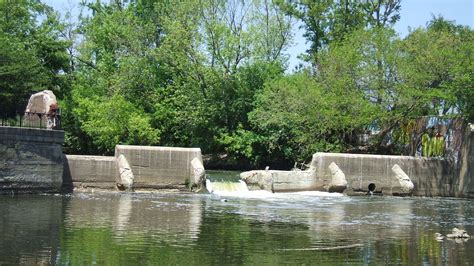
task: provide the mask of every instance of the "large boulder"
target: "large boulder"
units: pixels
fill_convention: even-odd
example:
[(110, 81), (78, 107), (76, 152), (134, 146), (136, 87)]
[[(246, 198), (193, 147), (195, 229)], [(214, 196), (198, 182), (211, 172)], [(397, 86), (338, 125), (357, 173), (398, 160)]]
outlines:
[(25, 114), (47, 114), (51, 105), (56, 104), (57, 106), (57, 102), (56, 97), (52, 91), (48, 90), (44, 90), (42, 91), (34, 94), (30, 96), (27, 107), (26, 106)]

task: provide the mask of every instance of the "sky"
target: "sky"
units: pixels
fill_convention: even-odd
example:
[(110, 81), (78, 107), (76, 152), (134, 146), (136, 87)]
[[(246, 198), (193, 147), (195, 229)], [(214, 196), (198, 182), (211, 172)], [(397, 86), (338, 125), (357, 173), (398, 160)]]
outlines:
[[(402, 4), (400, 16), (401, 16), (400, 20), (395, 24), (395, 30), (402, 38), (407, 36), (410, 28), (413, 29), (426, 26), (426, 23), (432, 19), (433, 15), (437, 16), (442, 15), (446, 20), (455, 21), (457, 24), (470, 26), (471, 29), (474, 29), (474, 0), (402, 0)], [(288, 70), (293, 70), (301, 61), (297, 58), (298, 54), (303, 53), (309, 46), (302, 35), (304, 31), (300, 30), (296, 30), (294, 38), (294, 44), (287, 52), (290, 56), (289, 65)]]
[[(434, 16), (442, 15), (445, 19), (455, 21), (457, 24), (470, 26), (474, 30), (474, 0), (402, 0), (401, 19), (395, 24), (395, 29), (402, 38), (408, 34), (410, 28), (413, 29), (426, 26), (426, 24)], [(302, 35), (304, 31), (295, 26), (294, 39), (294, 43), (286, 52), (290, 57), (288, 70), (293, 70), (301, 61), (296, 57), (305, 51), (309, 46)], [(51, 6), (61, 13), (65, 13), (66, 10), (72, 6), (78, 6), (79, 0), (43, 0), (43, 2)]]

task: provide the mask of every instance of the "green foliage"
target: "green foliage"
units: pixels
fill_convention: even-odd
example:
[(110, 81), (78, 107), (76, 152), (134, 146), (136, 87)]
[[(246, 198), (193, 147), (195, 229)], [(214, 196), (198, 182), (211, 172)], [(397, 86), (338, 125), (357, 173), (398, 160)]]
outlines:
[(400, 70), (405, 86), (418, 94), (414, 96), (424, 104), (420, 110), (421, 114), (445, 115), (458, 114), (462, 117), (472, 120), (473, 114), (472, 104), (474, 85), (472, 73), (474, 66), (472, 59), (474, 48), (473, 42), (474, 32), (467, 27), (458, 26), (440, 17), (432, 20), (426, 29), (419, 28), (410, 33), (408, 37), (403, 41), (402, 48), (406, 55), (403, 59), (403, 66)]
[(445, 147), (445, 142), (443, 137), (441, 136), (437, 136), (431, 137), (426, 133), (422, 135), (422, 156), (429, 157), (436, 157), (443, 156)]
[(123, 97), (117, 94), (104, 101), (92, 99), (78, 99), (79, 104), (76, 113), (82, 122), (82, 130), (92, 138), (93, 142), (99, 151), (103, 153), (108, 153), (112, 152), (117, 144), (129, 144), (152, 145), (158, 143), (159, 139), (159, 131), (150, 127), (150, 118), (146, 116), (143, 112), (137, 109)]
[(219, 137), (218, 142), (225, 147), (225, 151), (233, 155), (236, 159), (245, 158), (251, 160), (254, 165), (260, 162), (260, 156), (258, 146), (262, 140), (262, 137), (258, 135), (251, 131), (243, 129), (242, 125), (239, 125), (236, 131), (232, 133), (224, 133)]
[[(390, 27), (399, 19), (400, 1), (223, 1), (193, 1), (172, 2), (160, 1), (97, 1), (83, 5), (92, 12), (80, 18), (77, 28), (61, 23), (53, 10), (39, 1), (0, 1), (0, 42), (9, 44), (0, 46), (0, 115), (9, 116), (24, 109), (24, 103), (32, 92), (44, 89), (53, 89), (60, 100), (66, 137), (65, 150), (69, 153), (111, 154), (116, 144), (199, 146), (206, 153), (228, 153), (233, 159), (246, 160), (258, 166), (263, 164), (302, 161), (319, 151), (344, 151), (357, 148), (354, 137), (372, 128), (379, 132), (368, 151), (377, 153), (391, 135), (397, 147), (406, 146), (414, 136), (411, 122), (418, 117), (442, 115), (474, 121), (473, 63), (474, 37), (472, 29), (454, 24), (441, 18), (433, 18), (426, 28), (415, 29), (404, 39), (400, 39)], [(301, 21), (311, 46), (306, 57), (313, 65), (297, 73), (285, 74), (287, 57), (284, 53), (292, 40), (291, 28), (295, 18)], [(424, 154), (441, 156), (443, 143), (425, 139)], [(75, 44), (67, 32), (81, 34)]]
[(12, 117), (19, 113), (23, 113), (29, 97), (32, 93), (46, 89), (52, 90), (60, 96), (68, 89), (69, 85), (66, 75), (69, 70), (69, 63), (66, 49), (70, 44), (60, 39), (60, 33), (63, 25), (58, 22), (57, 14), (48, 6), (38, 1), (0, 1), (0, 103), (0, 117)]
[(352, 114), (343, 111), (333, 94), (327, 93), (315, 80), (305, 73), (301, 73), (296, 75), (280, 78), (267, 83), (265, 88), (258, 96), (255, 103), (255, 108), (249, 115), (252, 127), (261, 136), (255, 139), (259, 141), (260, 151), (260, 157), (263, 162), (271, 161), (271, 158), (284, 161), (304, 161), (316, 152), (342, 151), (343, 145), (340, 140), (341, 134), (344, 130), (353, 126), (351, 120), (345, 117)]
[(310, 44), (310, 48), (307, 52), (307, 60), (312, 62), (317, 66), (319, 63), (319, 52), (333, 42), (340, 42), (353, 32), (360, 29), (368, 28), (380, 28), (389, 27), (400, 19), (401, 0), (352, 1), (318, 0), (290, 1), (280, 0), (276, 1), (285, 13), (289, 15), (297, 18), (303, 22), (303, 26), (305, 30), (304, 36)]

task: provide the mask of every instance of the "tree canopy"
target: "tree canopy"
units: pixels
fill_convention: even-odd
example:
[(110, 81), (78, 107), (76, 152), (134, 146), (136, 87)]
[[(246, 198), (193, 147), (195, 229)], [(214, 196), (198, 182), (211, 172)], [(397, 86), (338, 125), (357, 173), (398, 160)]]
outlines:
[[(435, 16), (425, 27), (414, 29), (404, 39), (397, 35), (392, 27), (400, 18), (401, 0), (343, 1), (312, 1), (254, 0), (250, 1), (198, 0), (172, 2), (148, 0), (110, 1), (84, 1), (81, 14), (75, 23), (70, 23), (51, 8), (37, 0), (25, 1), (0, 1), (0, 115), (11, 116), (22, 111), (30, 94), (45, 89), (52, 89), (61, 101), (67, 153), (92, 154), (111, 154), (117, 144), (184, 146), (198, 146), (207, 154), (227, 154), (231, 161), (247, 163), (254, 166), (272, 165), (281, 169), (306, 160), (315, 152), (361, 152), (357, 138), (370, 130), (377, 134), (362, 152), (385, 153), (400, 153), (397, 149), (386, 149), (387, 138), (422, 116), (442, 116), (474, 122), (473, 54), (474, 44), (472, 29)], [(286, 52), (293, 42), (292, 29), (298, 21), (302, 26), (310, 48), (303, 56), (311, 64), (293, 73), (287, 70), (288, 56)], [(401, 140), (393, 137), (391, 143)]]
[(29, 95), (40, 90), (49, 89), (60, 95), (69, 90), (69, 85), (66, 75), (69, 71), (69, 64), (66, 49), (71, 44), (60, 38), (60, 33), (63, 26), (58, 18), (58, 14), (50, 7), (38, 1), (7, 1), (1, 0), (0, 5), (0, 112), (1, 117), (13, 116), (17, 113), (24, 111)]

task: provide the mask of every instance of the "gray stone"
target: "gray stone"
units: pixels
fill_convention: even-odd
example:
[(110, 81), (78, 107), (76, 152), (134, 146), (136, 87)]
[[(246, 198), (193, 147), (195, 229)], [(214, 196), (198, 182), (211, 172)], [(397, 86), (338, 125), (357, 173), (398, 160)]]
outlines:
[[(196, 148), (183, 148), (140, 146), (134, 146), (118, 145), (116, 148), (116, 157), (98, 156), (70, 155), (66, 155), (64, 178), (70, 187), (89, 189), (97, 188), (106, 189), (113, 189), (119, 183), (118, 187), (125, 186), (131, 183), (131, 173), (133, 173), (133, 189), (187, 189), (186, 185), (193, 187), (204, 179), (205, 170), (202, 164), (202, 158), (200, 149)], [(130, 165), (122, 167), (122, 174), (127, 173), (128, 177), (122, 180), (120, 175), (118, 163), (119, 159), (123, 155)], [(129, 173), (126, 169), (130, 169)]]
[(261, 189), (273, 192), (284, 192), (317, 190), (324, 191), (325, 189), (321, 183), (316, 182), (316, 178), (312, 169), (303, 171), (299, 170), (286, 171), (274, 170), (255, 170), (241, 173), (240, 176), (247, 184), (250, 190), (254, 190)]
[(360, 192), (363, 194), (368, 192), (368, 186), (372, 183), (376, 185), (376, 192), (387, 192), (392, 194), (392, 189), (400, 186), (399, 182), (394, 178), (392, 169), (393, 165), (397, 164), (404, 169), (407, 169), (406, 173), (410, 178), (414, 185), (413, 195), (422, 196), (450, 196), (453, 192), (450, 187), (444, 185), (452, 183), (453, 177), (453, 167), (451, 163), (446, 160), (437, 158), (423, 158), (407, 156), (396, 156), (353, 154), (323, 153), (317, 153), (313, 155), (311, 166), (316, 172), (317, 182), (321, 182), (326, 185), (330, 182), (332, 175), (328, 168), (329, 164), (335, 162), (344, 173), (348, 184), (348, 191)]
[(50, 106), (57, 103), (56, 97), (52, 91), (48, 90), (44, 90), (42, 91), (31, 95), (26, 108), (25, 113), (25, 119), (31, 124), (38, 125), (41, 123), (42, 126), (46, 126), (49, 129), (55, 128), (56, 124), (54, 118), (47, 115), (50, 110)]
[(43, 91), (33, 94), (30, 97), (26, 108), (25, 113), (39, 113), (44, 114), (48, 113), (50, 105), (53, 104), (57, 104), (56, 96), (54, 94), (51, 90), (43, 90)]
[(118, 171), (117, 163), (115, 157), (107, 156), (70, 155), (66, 155), (65, 158), (63, 178), (68, 189), (79, 188), (92, 188), (113, 189), (115, 188), (115, 184), (121, 182)]
[(312, 169), (303, 171), (299, 170), (286, 171), (272, 170), (270, 171), (272, 175), (273, 181), (273, 192), (284, 192), (307, 191), (325, 191), (323, 185), (318, 183), (316, 179), (315, 173)]
[(458, 165), (455, 165), (455, 170), (456, 178), (454, 178), (451, 183), (454, 193), (450, 196), (463, 197), (474, 197), (474, 125), (470, 124), (466, 129), (464, 138), (462, 143), (460, 156)]

